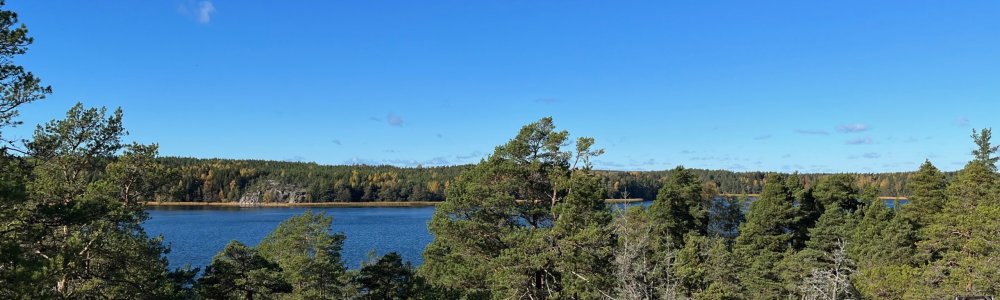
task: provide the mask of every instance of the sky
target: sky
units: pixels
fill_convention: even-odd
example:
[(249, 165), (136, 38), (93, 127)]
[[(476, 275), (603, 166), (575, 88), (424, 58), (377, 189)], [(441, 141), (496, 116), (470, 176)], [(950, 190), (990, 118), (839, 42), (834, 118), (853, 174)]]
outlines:
[(677, 166), (740, 171), (861, 172), (911, 171), (927, 158), (943, 170), (959, 170), (971, 157), (971, 130), (1000, 124), (1000, 1), (544, 1), (41, 1), (9, 0), (7, 7), (16, 11), (36, 40), (27, 54), (16, 59), (53, 88), (53, 95), (21, 108), (23, 125), (5, 136), (29, 138), (35, 125), (62, 117), (73, 104), (123, 108), (130, 141), (159, 144), (162, 156), (285, 160), (334, 164), (451, 165), (477, 162), (516, 134), (520, 126), (549, 115), (574, 137), (593, 136), (606, 154), (594, 160), (596, 169), (661, 170)]

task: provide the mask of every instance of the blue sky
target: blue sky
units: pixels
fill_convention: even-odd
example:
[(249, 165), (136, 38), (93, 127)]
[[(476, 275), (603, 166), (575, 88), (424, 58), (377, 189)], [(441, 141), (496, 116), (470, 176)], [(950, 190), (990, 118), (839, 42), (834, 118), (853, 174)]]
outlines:
[(22, 109), (25, 125), (12, 133), (26, 138), (35, 124), (60, 117), (74, 102), (123, 108), (131, 141), (160, 143), (162, 155), (312, 161), (325, 164), (370, 163), (441, 165), (475, 162), (514, 135), (520, 126), (548, 115), (575, 136), (593, 136), (608, 153), (595, 161), (602, 169), (659, 170), (681, 164), (695, 168), (819, 172), (869, 172), (914, 170), (926, 157), (945, 170), (956, 170), (970, 158), (972, 128), (1000, 125), (1000, 2), (990, 1), (554, 1), (79, 1), (53, 2), (10, 0), (7, 6), (18, 12), (37, 40), (21, 62), (55, 89), (50, 98)]

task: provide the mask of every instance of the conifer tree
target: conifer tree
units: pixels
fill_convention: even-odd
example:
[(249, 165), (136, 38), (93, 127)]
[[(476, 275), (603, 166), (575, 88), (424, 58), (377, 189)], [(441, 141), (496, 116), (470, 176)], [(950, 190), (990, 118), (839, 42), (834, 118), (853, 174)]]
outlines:
[(658, 194), (656, 199), (649, 209), (650, 215), (656, 225), (654, 246), (663, 249), (672, 247), (678, 249), (683, 248), (684, 236), (690, 232), (702, 235), (706, 235), (708, 222), (708, 199), (703, 199), (702, 190), (703, 186), (695, 175), (680, 166), (670, 172)]
[(946, 193), (947, 183), (944, 174), (939, 170), (927, 159), (920, 167), (919, 170), (910, 177), (907, 182), (907, 188), (909, 191), (908, 199), (909, 203), (901, 208), (903, 216), (912, 223), (919, 229), (927, 226), (931, 221), (934, 215), (941, 211), (946, 201)]
[(1000, 274), (995, 262), (1000, 260), (1000, 217), (1000, 193), (997, 189), (1000, 178), (996, 171), (995, 161), (992, 155), (996, 148), (990, 144), (989, 130), (984, 129), (981, 134), (973, 135), (978, 149), (973, 152), (975, 159), (966, 165), (948, 186), (947, 191), (948, 198), (941, 212), (934, 215), (930, 224), (925, 228), (926, 238), (917, 244), (922, 255), (930, 261), (924, 269), (924, 279), (930, 291), (930, 296), (937, 298), (959, 295), (1000, 293), (1000, 282), (996, 281)]
[(341, 260), (340, 252), (345, 238), (344, 234), (331, 234), (332, 217), (324, 214), (307, 211), (301, 215), (294, 216), (282, 222), (258, 244), (257, 248), (262, 256), (280, 265), (283, 279), (293, 287), (292, 293), (286, 296), (298, 299), (315, 299), (344, 298), (350, 292), (343, 290), (347, 282), (346, 271)]
[(608, 251), (613, 240), (605, 225), (610, 219), (604, 205), (599, 181), (588, 176), (590, 158), (602, 154), (602, 150), (592, 149), (593, 139), (578, 138), (575, 151), (563, 151), (569, 134), (565, 131), (556, 131), (551, 118), (543, 118), (537, 122), (524, 126), (515, 138), (497, 148), (491, 156), (460, 176), (447, 190), (447, 200), (438, 206), (428, 228), (436, 237), (424, 252), (425, 261), (420, 273), (440, 289), (464, 291), (466, 298), (512, 297), (519, 298), (580, 297), (594, 295), (594, 291), (611, 291), (610, 281), (601, 278), (602, 269), (611, 265)]
[(817, 202), (824, 207), (829, 206), (836, 206), (853, 212), (859, 205), (858, 199), (860, 191), (855, 187), (854, 180), (850, 175), (844, 174), (835, 174), (820, 179), (815, 188), (814, 193)]
[(201, 296), (208, 299), (272, 299), (281, 294), (291, 292), (293, 287), (282, 278), (280, 265), (264, 257), (255, 249), (234, 240), (212, 259), (211, 263), (206, 269), (202, 277), (198, 279), (196, 289)]
[(769, 174), (763, 191), (759, 199), (752, 203), (746, 217), (746, 221), (740, 228), (740, 236), (736, 239), (733, 252), (735, 256), (741, 263), (740, 281), (747, 289), (749, 298), (756, 299), (777, 299), (788, 293), (785, 289), (780, 273), (775, 267), (788, 253), (791, 247), (792, 231), (790, 227), (796, 223), (795, 209), (791, 206), (794, 198), (785, 185), (785, 177), (775, 174)]

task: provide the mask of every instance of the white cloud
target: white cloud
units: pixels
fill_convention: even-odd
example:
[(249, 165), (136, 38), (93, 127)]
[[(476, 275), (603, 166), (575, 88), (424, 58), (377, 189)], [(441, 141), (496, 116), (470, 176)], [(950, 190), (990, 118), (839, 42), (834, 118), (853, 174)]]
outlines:
[(837, 128), (838, 131), (844, 133), (852, 133), (868, 131), (869, 127), (867, 124), (857, 123), (855, 124), (849, 124), (839, 125)]
[(212, 2), (210, 1), (200, 1), (198, 5), (196, 16), (198, 22), (204, 24), (210, 23), (211, 21), (212, 14), (214, 14), (216, 10)]
[(189, 0), (177, 6), (178, 13), (186, 17), (192, 18), (197, 22), (203, 24), (207, 24), (211, 22), (213, 14), (217, 11), (214, 5), (211, 1), (201, 1), (197, 2)]

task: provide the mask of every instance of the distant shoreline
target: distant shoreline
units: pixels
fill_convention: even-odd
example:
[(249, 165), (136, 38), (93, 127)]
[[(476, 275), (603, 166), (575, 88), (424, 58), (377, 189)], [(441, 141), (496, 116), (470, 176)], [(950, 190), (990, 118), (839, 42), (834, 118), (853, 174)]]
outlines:
[[(258, 208), (274, 208), (283, 207), (287, 208), (306, 207), (319, 207), (323, 208), (330, 207), (424, 207), (433, 206), (444, 201), (371, 201), (369, 202), (327, 202), (305, 203), (263, 203), (251, 206), (241, 206), (239, 202), (145, 202), (146, 207), (235, 207)], [(637, 198), (633, 199), (606, 199), (606, 203), (633, 203), (646, 201), (644, 199)]]

